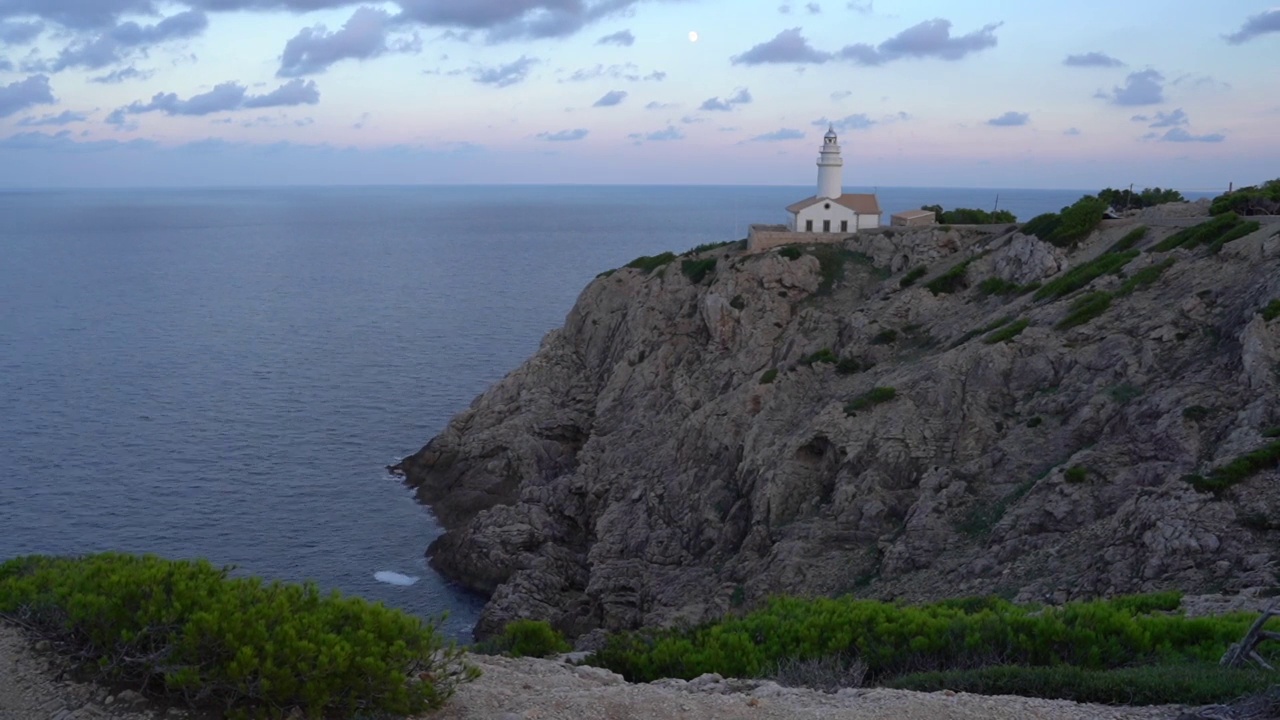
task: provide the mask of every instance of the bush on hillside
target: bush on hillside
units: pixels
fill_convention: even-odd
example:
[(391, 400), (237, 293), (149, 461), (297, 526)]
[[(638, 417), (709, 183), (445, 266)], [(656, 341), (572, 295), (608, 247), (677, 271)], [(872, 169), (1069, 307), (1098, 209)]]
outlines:
[[(1210, 618), (1187, 618), (1151, 610), (1167, 607), (1164, 596), (1153, 602), (1098, 601), (1043, 608), (1015, 605), (996, 598), (907, 606), (849, 597), (806, 599), (779, 597), (754, 613), (692, 628), (617, 635), (587, 662), (610, 669), (637, 683), (666, 677), (690, 679), (708, 671), (734, 677), (759, 677), (782, 661), (831, 657), (856, 658), (865, 663), (870, 681), (881, 681), (904, 673), (1013, 664), (1040, 667), (1068, 665), (1087, 670), (1105, 670), (1160, 663), (1216, 663), (1231, 643), (1236, 642), (1257, 616), (1241, 614)], [(1264, 647), (1264, 655), (1273, 656), (1276, 651)]]
[(844, 408), (845, 415), (852, 417), (858, 412), (892, 400), (897, 396), (896, 389), (892, 387), (876, 387), (871, 390), (855, 398), (847, 403)]
[(707, 258), (702, 260), (684, 260), (681, 266), (682, 272), (692, 283), (697, 284), (701, 282), (705, 277), (715, 269), (717, 262), (716, 258)]
[(978, 209), (960, 208), (948, 211), (944, 211), (941, 205), (926, 205), (921, 207), (922, 210), (935, 212), (936, 223), (954, 225), (976, 225), (1017, 223), (1016, 215), (1006, 210), (998, 210), (991, 212)]
[(941, 275), (926, 284), (926, 288), (934, 295), (954, 293), (967, 287), (966, 279), (968, 267), (973, 259), (969, 259), (957, 264)]
[(1065, 273), (1044, 284), (1035, 292), (1034, 299), (1039, 300), (1060, 298), (1086, 286), (1097, 278), (1107, 274), (1117, 274), (1130, 262), (1140, 254), (1136, 249), (1122, 252), (1104, 254), (1087, 263), (1072, 268)]
[(1179, 247), (1194, 248), (1200, 245), (1214, 245), (1243, 223), (1235, 213), (1228, 213), (1213, 218), (1204, 222), (1181, 230), (1155, 245), (1151, 249), (1157, 252), (1167, 252)]
[(1099, 226), (1107, 209), (1107, 203), (1093, 196), (1085, 196), (1070, 206), (1065, 207), (1058, 213), (1048, 213), (1035, 217), (1020, 229), (1023, 234), (1035, 236), (1058, 247), (1072, 247), (1084, 239)]
[(524, 620), (518, 620), (508, 623), (500, 634), (483, 643), (483, 650), (510, 655), (512, 657), (530, 657), (543, 658), (568, 652), (572, 649), (563, 636), (546, 621)]
[(1185, 197), (1178, 191), (1171, 189), (1166, 190), (1158, 188), (1145, 188), (1137, 193), (1127, 189), (1121, 189), (1105, 188), (1098, 193), (1097, 197), (1111, 207), (1119, 211), (1130, 209), (1139, 209), (1174, 202), (1186, 202)]
[(672, 262), (676, 259), (675, 253), (665, 252), (658, 255), (652, 256), (642, 256), (635, 259), (628, 263), (625, 267), (637, 269), (647, 273), (651, 273), (660, 268)]
[(1266, 182), (1259, 186), (1247, 186), (1219, 196), (1212, 201), (1210, 213), (1215, 216), (1230, 213), (1246, 216), (1251, 215), (1271, 215), (1280, 214), (1280, 177)]
[(265, 584), (257, 578), (229, 578), (229, 568), (216, 569), (206, 561), (189, 562), (111, 553), (76, 558), (31, 556), (0, 563), (0, 614), (21, 621), (70, 655), (100, 680), (226, 713), (259, 717), (284, 715), (296, 710), (309, 717), (378, 712), (405, 715), (441, 707), (459, 684), (476, 678), (479, 672), (461, 662), (460, 651), (440, 637), (435, 625), (360, 599), (321, 594), (315, 585)]

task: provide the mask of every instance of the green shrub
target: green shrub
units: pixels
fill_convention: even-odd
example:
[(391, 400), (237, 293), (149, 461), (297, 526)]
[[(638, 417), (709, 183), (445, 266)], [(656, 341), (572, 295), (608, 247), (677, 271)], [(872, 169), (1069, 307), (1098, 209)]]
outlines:
[(989, 344), (994, 344), (1010, 340), (1017, 336), (1030, 325), (1030, 321), (1024, 318), (1008, 325), (990, 334), (984, 339), (984, 343)]
[(1085, 468), (1081, 466), (1074, 466), (1064, 471), (1064, 480), (1069, 483), (1076, 484), (1082, 483), (1087, 481), (1089, 476), (1089, 471)]
[(1090, 196), (1086, 196), (1060, 212), (1058, 225), (1048, 237), (1043, 239), (1059, 247), (1071, 247), (1084, 239), (1099, 226), (1107, 209), (1107, 203)]
[(1264, 429), (1261, 433), (1262, 437), (1267, 438), (1275, 438), (1280, 437), (1280, 426)]
[(683, 273), (689, 278), (692, 283), (698, 284), (716, 267), (717, 261), (714, 257), (701, 260), (683, 260), (681, 268)]
[(1109, 389), (1108, 394), (1117, 404), (1126, 405), (1143, 394), (1143, 390), (1129, 383), (1121, 383)]
[(1203, 244), (1213, 244), (1233, 230), (1241, 224), (1239, 217), (1233, 213), (1228, 213), (1191, 227), (1186, 228), (1172, 235), (1154, 246), (1152, 250), (1158, 252), (1167, 252), (1179, 247), (1193, 248)]
[(1030, 667), (1005, 665), (977, 669), (909, 674), (885, 681), (887, 687), (924, 692), (946, 690), (988, 695), (1013, 695), (1089, 703), (1138, 706), (1172, 704), (1201, 705), (1223, 703), (1247, 694), (1265, 691), (1275, 683), (1274, 675), (1263, 670), (1224, 668), (1212, 663), (1181, 663), (1099, 670), (1090, 670), (1070, 666)]
[(936, 222), (940, 223), (966, 225), (979, 225), (1013, 223), (1017, 221), (1016, 217), (1012, 212), (1005, 210), (998, 210), (990, 212), (980, 209), (962, 208), (946, 211), (939, 205), (928, 205), (920, 207), (923, 210), (935, 212)]
[(1008, 493), (993, 503), (981, 502), (976, 502), (956, 525), (956, 529), (967, 536), (977, 539), (981, 539), (987, 537), (996, 524), (1002, 519), (1007, 510), (1028, 494), (1035, 486), (1037, 479), (1030, 479), (1021, 483)]
[(1144, 208), (1172, 202), (1185, 202), (1185, 199), (1180, 192), (1170, 189), (1166, 190), (1158, 188), (1146, 188), (1138, 192), (1134, 192), (1128, 189), (1118, 189), (1106, 188), (1098, 193), (1098, 198), (1119, 210)]
[(1215, 198), (1212, 202), (1210, 213), (1215, 216), (1230, 213), (1242, 215), (1259, 215), (1280, 214), (1280, 179), (1274, 179), (1264, 183), (1260, 186), (1246, 186)]
[(845, 375), (856, 374), (866, 369), (870, 366), (864, 366), (858, 359), (851, 357), (840, 358), (836, 365), (836, 372), (841, 375)]
[(1072, 303), (1068, 315), (1055, 326), (1059, 329), (1068, 329), (1085, 323), (1103, 314), (1111, 306), (1112, 294), (1105, 292), (1093, 292), (1080, 297)]
[(778, 370), (774, 368), (766, 371), (762, 374), (759, 380), (759, 384), (770, 384), (774, 382), (778, 375)]
[(790, 245), (781, 248), (778, 252), (780, 256), (792, 260), (798, 259), (804, 254), (800, 247), (794, 245)]
[(967, 269), (972, 259), (957, 264), (938, 277), (926, 284), (926, 288), (936, 295), (947, 293), (953, 293), (966, 287), (966, 279)]
[(977, 286), (979, 291), (984, 295), (1007, 295), (1017, 293), (1021, 288), (1021, 286), (998, 277), (992, 277), (983, 281)]
[(664, 266), (674, 261), (676, 257), (673, 252), (665, 252), (658, 255), (652, 256), (642, 256), (635, 259), (628, 263), (625, 267), (637, 269), (647, 273), (652, 273), (659, 268)]
[[(732, 677), (759, 677), (782, 660), (853, 656), (865, 663), (872, 682), (909, 672), (1012, 664), (1043, 667), (1069, 665), (1088, 670), (1104, 670), (1158, 663), (1216, 663), (1231, 643), (1239, 639), (1257, 615), (1241, 614), (1209, 618), (1193, 618), (1138, 610), (1116, 601), (1075, 602), (1059, 607), (1026, 607), (993, 598), (975, 602), (947, 602), (913, 607), (845, 597), (805, 599), (782, 597), (769, 600), (763, 608), (741, 617), (731, 617), (696, 627), (615, 636), (587, 662), (609, 668), (636, 683), (667, 677), (690, 679), (709, 671)], [(1264, 647), (1263, 656), (1274, 656), (1275, 650)], [(1164, 599), (1149, 605), (1164, 606)]]
[(1230, 462), (1211, 471), (1208, 476), (1194, 475), (1183, 476), (1183, 480), (1190, 483), (1200, 492), (1208, 492), (1219, 495), (1224, 491), (1258, 473), (1280, 466), (1280, 441), (1275, 441), (1256, 450), (1238, 457)]
[(1174, 264), (1175, 260), (1170, 258), (1158, 264), (1146, 267), (1130, 276), (1126, 280), (1116, 292), (1117, 297), (1128, 295), (1138, 289), (1142, 289), (1156, 282), (1163, 273)]
[(900, 287), (908, 287), (912, 285), (918, 280), (927, 274), (927, 268), (924, 266), (919, 266), (907, 273), (899, 282)]
[(1274, 299), (1260, 311), (1264, 321), (1270, 322), (1280, 316), (1280, 299)]
[(871, 339), (870, 343), (873, 345), (885, 345), (894, 343), (897, 339), (898, 335), (898, 331), (891, 329), (887, 329), (878, 333)]
[(618, 271), (615, 269), (610, 269), (597, 274), (596, 279), (608, 278)]
[(1194, 422), (1202, 421), (1208, 418), (1211, 414), (1211, 409), (1198, 405), (1193, 405), (1184, 409), (1182, 413), (1183, 417)]
[(1040, 287), (1034, 295), (1035, 300), (1057, 299), (1084, 287), (1099, 277), (1120, 272), (1125, 266), (1140, 254), (1136, 249), (1114, 254), (1104, 254), (1089, 262), (1071, 269)]
[(554, 630), (547, 621), (517, 620), (507, 624), (501, 634), (492, 639), (492, 647), (513, 657), (532, 657), (543, 658), (562, 653), (569, 652), (572, 648), (561, 634)]
[(1218, 253), (1224, 245), (1252, 234), (1261, 229), (1260, 223), (1256, 221), (1249, 221), (1247, 222), (1242, 222), (1232, 228), (1212, 242), (1209, 246), (1210, 253)]
[(1022, 226), (1020, 231), (1026, 235), (1031, 235), (1043, 240), (1048, 239), (1061, 223), (1061, 217), (1056, 213), (1046, 213), (1035, 217)]
[(844, 411), (847, 416), (853, 416), (858, 412), (895, 399), (896, 395), (896, 389), (892, 387), (876, 387), (848, 402), (844, 407)]
[(802, 359), (801, 363), (805, 365), (813, 365), (817, 363), (821, 363), (836, 364), (839, 360), (829, 348), (823, 348)]
[(191, 562), (109, 553), (76, 558), (29, 556), (0, 564), (0, 613), (18, 619), (78, 657), (101, 681), (147, 691), (224, 713), (261, 717), (285, 715), (294, 709), (309, 717), (375, 712), (403, 715), (440, 707), (460, 683), (475, 679), (479, 671), (462, 663), (460, 651), (439, 637), (435, 625), (360, 599), (321, 594), (315, 585), (265, 584), (257, 578), (228, 578), (229, 569), (216, 569), (206, 561)]
[(1139, 242), (1145, 238), (1149, 230), (1146, 226), (1138, 226), (1124, 236), (1110, 247), (1106, 252), (1108, 254), (1122, 252), (1131, 249)]
[(713, 250), (724, 248), (735, 245), (740, 241), (725, 241), (723, 242), (717, 242), (700, 244), (682, 254), (682, 257), (687, 256), (694, 255)]

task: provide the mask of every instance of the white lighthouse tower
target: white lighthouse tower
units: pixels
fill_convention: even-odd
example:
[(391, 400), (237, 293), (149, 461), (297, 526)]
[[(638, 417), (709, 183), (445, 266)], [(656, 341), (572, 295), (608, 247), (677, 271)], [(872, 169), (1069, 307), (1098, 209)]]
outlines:
[(824, 140), (817, 163), (818, 167), (817, 198), (836, 199), (842, 196), (842, 172), (843, 162), (837, 136), (833, 126), (829, 126), (829, 131), (825, 134)]

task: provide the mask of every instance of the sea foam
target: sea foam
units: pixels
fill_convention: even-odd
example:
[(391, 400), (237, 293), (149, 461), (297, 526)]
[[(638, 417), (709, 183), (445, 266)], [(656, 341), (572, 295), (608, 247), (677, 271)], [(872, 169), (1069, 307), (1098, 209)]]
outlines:
[(374, 577), (377, 581), (393, 585), (402, 586), (410, 586), (418, 582), (419, 578), (390, 571), (379, 571), (374, 574)]

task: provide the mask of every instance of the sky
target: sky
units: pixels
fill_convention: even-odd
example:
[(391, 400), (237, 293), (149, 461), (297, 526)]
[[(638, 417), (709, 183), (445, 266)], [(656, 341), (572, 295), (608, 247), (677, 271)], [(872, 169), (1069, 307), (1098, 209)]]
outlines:
[(1280, 177), (1280, 9), (1266, 0), (1073, 0), (816, 0), (387, 0), (0, 0), (0, 188), (407, 184), (813, 184), (818, 146), (829, 124), (840, 134), (846, 187), (913, 186), (1094, 189), (1135, 185), (1211, 191)]

